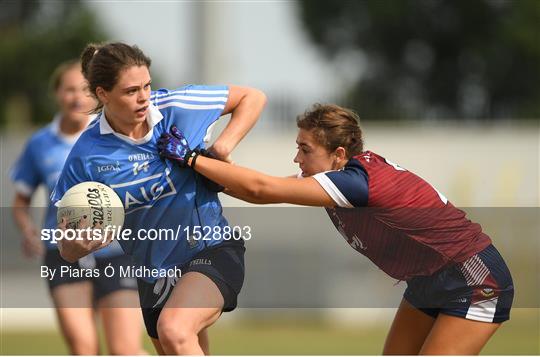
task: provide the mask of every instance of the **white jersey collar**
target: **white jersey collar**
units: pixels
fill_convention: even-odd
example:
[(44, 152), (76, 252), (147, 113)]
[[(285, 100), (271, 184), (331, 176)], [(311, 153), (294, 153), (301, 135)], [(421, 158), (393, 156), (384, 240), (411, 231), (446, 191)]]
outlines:
[(110, 125), (106, 118), (104, 109), (101, 113), (99, 119), (100, 131), (100, 135), (112, 134), (122, 140), (132, 144), (138, 145), (146, 143), (152, 139), (153, 135), (153, 130), (154, 126), (158, 124), (163, 118), (163, 116), (156, 106), (151, 103), (149, 105), (149, 111), (146, 120), (148, 124), (150, 129), (147, 134), (143, 137), (138, 139), (134, 139), (123, 134), (116, 132)]

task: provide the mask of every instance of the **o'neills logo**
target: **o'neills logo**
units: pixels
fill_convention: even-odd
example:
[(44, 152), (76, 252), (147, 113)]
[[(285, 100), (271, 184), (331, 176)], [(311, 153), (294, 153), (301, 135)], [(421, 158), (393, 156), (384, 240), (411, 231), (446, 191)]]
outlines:
[(128, 159), (130, 162), (135, 161), (140, 161), (151, 160), (155, 158), (154, 154), (150, 153), (140, 153), (138, 154), (133, 154), (128, 156)]
[(103, 224), (105, 217), (107, 220), (107, 222), (111, 222), (112, 218), (112, 214), (111, 210), (106, 211), (107, 216), (106, 218), (103, 207), (104, 200), (106, 208), (111, 206), (110, 198), (105, 190), (101, 191), (97, 188), (88, 188), (88, 191), (86, 195), (87, 201), (91, 211), (92, 219), (92, 223), (94, 227), (97, 224)]
[(200, 259), (196, 259), (190, 262), (190, 266), (199, 265), (212, 265), (212, 263), (210, 259), (198, 258)]

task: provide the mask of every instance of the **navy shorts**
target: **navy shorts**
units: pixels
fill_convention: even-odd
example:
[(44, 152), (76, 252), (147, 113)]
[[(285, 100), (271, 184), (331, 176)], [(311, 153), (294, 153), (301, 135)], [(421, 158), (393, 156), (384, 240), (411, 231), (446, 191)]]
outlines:
[(73, 269), (100, 269), (100, 275), (96, 278), (73, 276), (69, 274), (61, 275), (57, 273), (52, 280), (47, 279), (50, 293), (57, 287), (62, 285), (84, 281), (90, 281), (93, 286), (93, 300), (97, 301), (109, 294), (116, 291), (123, 290), (137, 290), (137, 283), (135, 278), (129, 277), (122, 277), (118, 274), (115, 274), (111, 277), (107, 277), (103, 272), (104, 268), (111, 264), (118, 272), (120, 266), (126, 266), (133, 265), (131, 257), (125, 254), (108, 257), (96, 257), (93, 255), (89, 255), (80, 259), (74, 263), (70, 263), (64, 260), (57, 249), (48, 249), (45, 256), (44, 263), (48, 267), (59, 271), (62, 266), (67, 266)]
[[(198, 272), (203, 274), (209, 278), (216, 284), (224, 299), (224, 303), (223, 312), (228, 312), (234, 310), (237, 305), (237, 297), (243, 285), (245, 269), (244, 260), (245, 249), (243, 240), (236, 241), (232, 240), (220, 244), (206, 249), (200, 252), (192, 259), (187, 263), (180, 267), (181, 273), (183, 275), (189, 272)], [(152, 283), (147, 282), (138, 278), (140, 303), (147, 332), (150, 337), (158, 339), (157, 324), (162, 309), (173, 290), (175, 284), (179, 277), (163, 277)]]
[(413, 278), (407, 282), (408, 286), (404, 294), (405, 300), (418, 309), (435, 318), (441, 313), (477, 321), (499, 323), (509, 319), (514, 293), (513, 281), (509, 270), (500, 254), (492, 244), (488, 247), (465, 261), (441, 270), (430, 276)]

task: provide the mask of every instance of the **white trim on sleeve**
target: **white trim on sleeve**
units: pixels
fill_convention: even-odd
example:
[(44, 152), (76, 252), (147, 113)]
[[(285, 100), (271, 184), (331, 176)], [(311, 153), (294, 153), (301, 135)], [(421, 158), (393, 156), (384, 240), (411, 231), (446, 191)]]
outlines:
[(164, 93), (156, 93), (152, 95), (151, 96), (151, 100), (158, 100), (158, 99), (170, 96), (177, 94), (183, 95), (186, 94), (191, 94), (214, 95), (224, 95), (228, 96), (229, 94), (229, 89), (217, 90), (192, 89), (185, 89), (183, 90), (179, 90), (171, 91)]
[(170, 96), (158, 98), (155, 99), (156, 105), (159, 105), (163, 103), (163, 102), (170, 101), (174, 100), (179, 101), (202, 102), (221, 102), (226, 103), (228, 99), (228, 97), (208, 97), (192, 96), (176, 95), (172, 95)]
[(27, 197), (31, 197), (34, 191), (34, 189), (30, 186), (24, 182), (19, 180), (14, 182), (14, 185), (17, 192)]
[(203, 139), (203, 141), (205, 144), (206, 145), (210, 142), (214, 128), (217, 123), (218, 119), (211, 124), (209, 126), (206, 131), (206, 133)]
[(347, 199), (332, 181), (328, 177), (325, 173), (319, 173), (311, 177), (313, 177), (329, 195), (339, 207), (350, 208), (354, 207)]
[(225, 107), (225, 104), (211, 104), (203, 105), (186, 103), (175, 101), (171, 101), (173, 102), (169, 102), (162, 104), (158, 104), (157, 108), (159, 109), (163, 109), (169, 107), (178, 107), (186, 109), (199, 110), (221, 109), (222, 111)]

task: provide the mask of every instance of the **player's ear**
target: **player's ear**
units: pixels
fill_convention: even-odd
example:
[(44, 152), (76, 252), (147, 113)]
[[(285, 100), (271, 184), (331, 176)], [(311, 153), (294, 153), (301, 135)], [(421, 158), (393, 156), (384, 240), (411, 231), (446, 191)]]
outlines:
[(99, 101), (105, 105), (108, 104), (108, 97), (107, 93), (103, 88), (98, 86), (96, 89), (96, 96), (98, 97)]
[(344, 148), (340, 146), (340, 147), (337, 148), (334, 153), (335, 154), (337, 159), (337, 163), (339, 163), (346, 162), (347, 160), (346, 152), (345, 148)]

